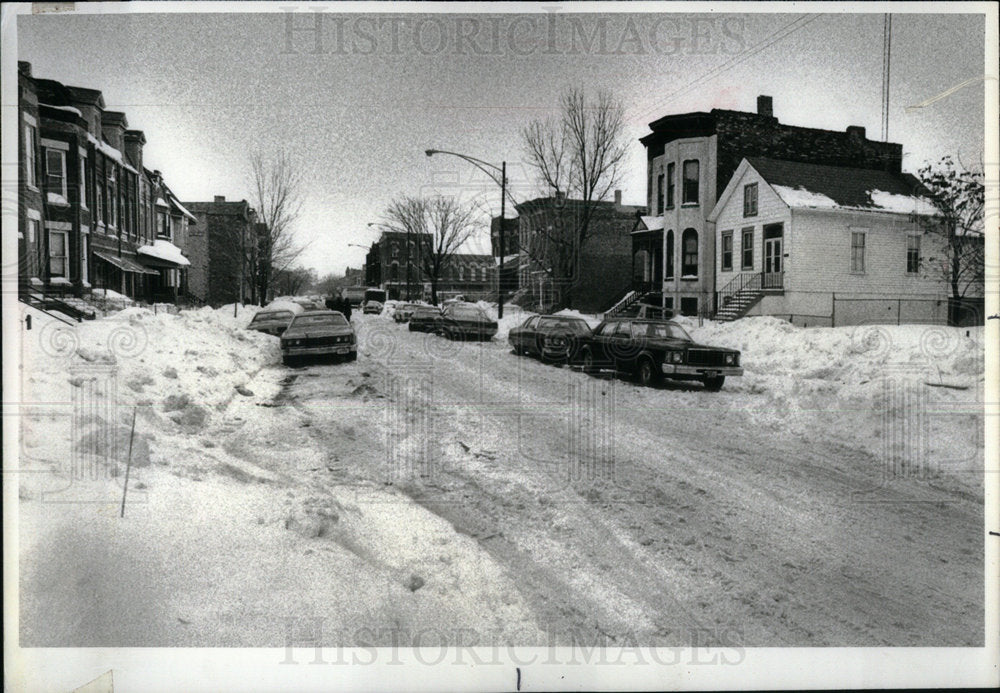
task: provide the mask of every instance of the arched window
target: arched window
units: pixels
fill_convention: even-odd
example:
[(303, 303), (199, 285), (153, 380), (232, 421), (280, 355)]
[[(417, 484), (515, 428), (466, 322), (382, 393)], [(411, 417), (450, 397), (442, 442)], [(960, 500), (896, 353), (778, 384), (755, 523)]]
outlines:
[(674, 276), (674, 259), (675, 255), (674, 248), (674, 234), (672, 230), (668, 230), (666, 238), (666, 278), (671, 280)]
[(687, 228), (682, 235), (682, 264), (681, 271), (682, 277), (697, 277), (698, 273), (698, 235), (696, 230), (692, 228)]

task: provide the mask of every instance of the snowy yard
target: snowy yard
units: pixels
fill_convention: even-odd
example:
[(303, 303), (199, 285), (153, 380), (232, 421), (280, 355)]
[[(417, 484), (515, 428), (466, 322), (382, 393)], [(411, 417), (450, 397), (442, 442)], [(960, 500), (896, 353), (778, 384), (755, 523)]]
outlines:
[[(230, 306), (165, 314), (135, 307), (69, 328), (34, 312), (34, 330), (23, 332), (20, 489), (21, 635), (24, 646), (283, 646), (289, 630), (318, 617), (331, 644), (385, 644), (391, 632), (467, 628), (483, 643), (543, 644), (555, 638), (612, 644), (630, 636), (645, 644), (686, 644), (695, 629), (739, 628), (746, 645), (968, 645), (982, 642), (982, 330), (919, 326), (800, 329), (770, 317), (686, 326), (697, 341), (741, 349), (746, 373), (712, 394), (695, 384), (669, 384), (651, 389), (516, 357), (506, 344), (507, 331), (530, 314), (508, 305), (493, 343), (455, 343), (409, 331), (386, 316), (356, 316), (358, 362), (282, 368), (277, 339), (245, 330), (254, 310)], [(130, 438), (133, 456), (124, 519), (119, 514)]]

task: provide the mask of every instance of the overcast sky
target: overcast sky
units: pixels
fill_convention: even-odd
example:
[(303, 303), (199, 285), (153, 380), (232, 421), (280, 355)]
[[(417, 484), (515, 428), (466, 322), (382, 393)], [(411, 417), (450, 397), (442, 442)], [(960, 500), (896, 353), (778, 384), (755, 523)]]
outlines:
[[(307, 181), (305, 205), (296, 233), (310, 245), (302, 260), (321, 274), (362, 265), (365, 251), (348, 243), (367, 245), (378, 236), (366, 223), (378, 220), (393, 195), (470, 190), (499, 212), (499, 191), (474, 169), (456, 158), (424, 156), (427, 148), (454, 150), (499, 164), (506, 158), (519, 200), (532, 197), (518, 132), (530, 119), (553, 113), (561, 91), (569, 85), (611, 90), (627, 108), (630, 160), (622, 185), (625, 202), (645, 204), (645, 155), (637, 139), (648, 132), (648, 123), (667, 114), (722, 108), (753, 111), (758, 93), (774, 97), (774, 114), (786, 124), (838, 130), (860, 124), (874, 140), (881, 134), (883, 14), (644, 14), (586, 15), (553, 10), (538, 14), (431, 14), (337, 15), (334, 6), (295, 4), (293, 13), (247, 14), (174, 14), (22, 15), (17, 18), (18, 58), (33, 63), (34, 76), (101, 90), (109, 109), (125, 111), (130, 127), (146, 131), (146, 167), (160, 169), (181, 200), (240, 199), (250, 197), (246, 176), (248, 153), (286, 148), (298, 161)], [(984, 121), (982, 80), (920, 108), (906, 110), (984, 73), (984, 23), (982, 15), (911, 14), (893, 16), (889, 140), (903, 143), (905, 171), (950, 154), (978, 167), (982, 158)], [(471, 251), (489, 252), (486, 236)]]

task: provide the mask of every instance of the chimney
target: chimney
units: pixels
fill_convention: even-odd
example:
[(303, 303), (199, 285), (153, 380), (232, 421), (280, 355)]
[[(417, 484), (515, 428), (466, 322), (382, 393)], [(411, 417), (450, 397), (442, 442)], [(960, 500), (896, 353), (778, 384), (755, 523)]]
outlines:
[(32, 77), (32, 66), (30, 62), (26, 61), (18, 61), (18, 70), (20, 74), (28, 78)]
[(860, 140), (862, 141), (866, 139), (866, 131), (865, 127), (857, 126), (848, 126), (846, 130), (847, 133), (850, 138), (856, 140)]
[(616, 207), (620, 207), (622, 202), (622, 192), (620, 189), (616, 189), (614, 193), (614, 199)]
[(130, 162), (138, 171), (142, 171), (143, 167), (143, 145), (147, 142), (144, 133), (140, 130), (126, 130), (124, 134), (124, 149), (126, 157)]
[(759, 95), (757, 98), (757, 114), (762, 116), (773, 117), (773, 100), (771, 96)]
[(214, 198), (214, 202), (217, 203), (221, 203), (225, 202), (225, 196), (223, 195), (215, 195)]

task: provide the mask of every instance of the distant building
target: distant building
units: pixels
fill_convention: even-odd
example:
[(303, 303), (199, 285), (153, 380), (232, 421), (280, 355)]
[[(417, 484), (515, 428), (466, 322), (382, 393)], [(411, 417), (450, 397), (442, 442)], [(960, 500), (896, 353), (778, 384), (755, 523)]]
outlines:
[[(531, 305), (543, 308), (559, 304), (568, 296), (573, 308), (586, 312), (601, 312), (631, 289), (632, 242), (630, 236), (638, 215), (646, 211), (644, 207), (622, 205), (620, 191), (615, 191), (615, 201), (593, 202), (587, 236), (582, 246), (577, 248), (574, 231), (585, 208), (584, 201), (559, 197), (539, 198), (518, 204), (518, 285)], [(557, 269), (555, 276), (548, 270), (568, 261), (573, 254), (579, 256), (575, 271)]]
[(256, 219), (256, 213), (246, 200), (227, 201), (224, 196), (215, 196), (212, 202), (183, 202), (184, 206), (190, 210), (198, 220), (197, 226), (189, 231), (187, 242), (192, 263), (189, 273), (189, 291), (203, 301), (215, 306), (251, 299), (252, 290), (242, 264), (242, 258), (248, 254), (247, 247), (254, 239)]

